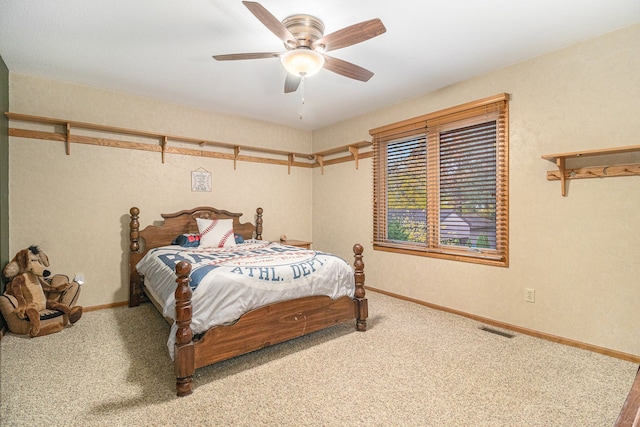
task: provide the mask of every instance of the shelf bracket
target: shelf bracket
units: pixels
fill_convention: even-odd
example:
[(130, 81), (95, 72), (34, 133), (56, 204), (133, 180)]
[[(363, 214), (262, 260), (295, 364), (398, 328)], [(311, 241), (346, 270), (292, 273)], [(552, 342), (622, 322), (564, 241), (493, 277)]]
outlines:
[(167, 136), (163, 136), (163, 138), (161, 144), (161, 152), (162, 162), (164, 165), (165, 161), (165, 153), (168, 140)]
[(319, 165), (320, 165), (321, 171), (321, 175), (325, 174), (324, 173), (324, 156), (320, 155), (316, 155), (316, 160)]
[(66, 123), (66, 131), (65, 146), (65, 150), (67, 155), (70, 155), (70, 149), (71, 141), (70, 143), (71, 131), (71, 125), (70, 123)]
[(239, 146), (235, 146), (234, 149), (234, 170), (236, 170), (236, 168), (238, 156), (240, 152), (240, 148)]
[(292, 174), (291, 173), (291, 169), (294, 161), (294, 155), (293, 153), (289, 153), (288, 156), (288, 175)]
[(566, 159), (563, 157), (556, 159), (556, 163), (559, 169), (560, 175), (561, 186), (561, 190), (562, 196), (566, 196), (566, 177), (565, 173), (566, 165)]
[(359, 164), (359, 152), (358, 147), (354, 146), (349, 146), (348, 148), (350, 153), (354, 156), (356, 170), (358, 170)]

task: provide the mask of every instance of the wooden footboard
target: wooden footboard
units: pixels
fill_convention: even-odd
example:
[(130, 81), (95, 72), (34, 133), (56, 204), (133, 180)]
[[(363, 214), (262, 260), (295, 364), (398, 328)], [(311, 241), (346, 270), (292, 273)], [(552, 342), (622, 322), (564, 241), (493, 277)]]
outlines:
[(244, 315), (234, 325), (214, 327), (197, 339), (193, 339), (194, 335), (190, 327), (192, 314), (191, 295), (189, 280), (191, 265), (183, 260), (176, 265), (177, 287), (175, 292), (177, 328), (174, 358), (177, 396), (185, 396), (192, 393), (194, 369), (288, 340), (344, 322), (356, 319), (356, 331), (366, 331), (368, 312), (367, 300), (365, 296), (365, 281), (362, 245), (357, 244), (353, 246), (356, 290), (354, 298), (344, 297), (334, 300), (325, 296), (308, 297), (269, 305), (252, 311)]

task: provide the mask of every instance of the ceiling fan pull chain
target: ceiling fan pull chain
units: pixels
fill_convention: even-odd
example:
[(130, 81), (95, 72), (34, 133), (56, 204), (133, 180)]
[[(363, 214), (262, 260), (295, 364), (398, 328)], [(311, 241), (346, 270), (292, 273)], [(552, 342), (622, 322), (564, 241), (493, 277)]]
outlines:
[(299, 113), (299, 119), (302, 120), (303, 118), (303, 109), (305, 102), (305, 91), (304, 93), (305, 85), (305, 77), (303, 73), (301, 76), (301, 103)]

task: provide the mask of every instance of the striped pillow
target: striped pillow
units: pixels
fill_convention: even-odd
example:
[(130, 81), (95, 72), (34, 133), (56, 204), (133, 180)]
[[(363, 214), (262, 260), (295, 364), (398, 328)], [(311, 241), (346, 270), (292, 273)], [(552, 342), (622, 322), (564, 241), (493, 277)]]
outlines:
[(233, 226), (233, 219), (220, 219), (212, 220), (197, 218), (197, 223), (200, 235), (200, 247), (230, 247), (235, 245)]

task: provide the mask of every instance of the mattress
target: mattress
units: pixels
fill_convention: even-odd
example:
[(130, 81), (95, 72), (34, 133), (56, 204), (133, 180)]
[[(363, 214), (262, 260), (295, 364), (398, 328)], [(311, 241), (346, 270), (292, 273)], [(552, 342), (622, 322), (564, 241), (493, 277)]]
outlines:
[[(186, 260), (192, 264), (190, 285), (192, 290), (192, 315), (191, 329), (196, 334), (202, 333), (212, 327), (234, 323), (245, 313), (269, 304), (303, 297), (324, 295), (336, 299), (343, 296), (353, 297), (355, 290), (353, 269), (345, 260), (332, 254), (265, 241), (251, 240), (228, 248), (165, 246), (149, 250), (135, 268), (144, 276), (145, 284), (163, 308), (163, 315), (175, 321), (175, 295), (176, 283), (175, 266), (179, 261)], [(177, 326), (174, 321), (167, 345), (172, 359)]]

